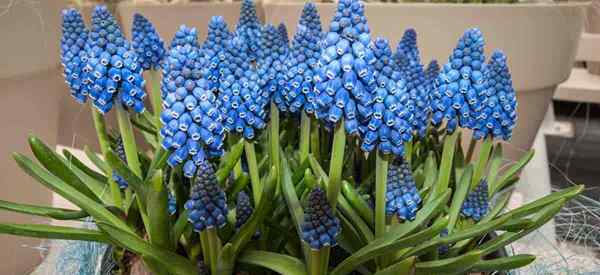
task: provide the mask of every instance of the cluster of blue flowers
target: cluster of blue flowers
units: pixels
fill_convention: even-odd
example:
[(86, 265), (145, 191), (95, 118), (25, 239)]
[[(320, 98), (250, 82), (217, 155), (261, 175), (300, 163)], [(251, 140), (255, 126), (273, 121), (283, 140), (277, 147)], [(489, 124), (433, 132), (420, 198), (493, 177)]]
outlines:
[(394, 215), (403, 220), (407, 220), (411, 221), (415, 219), (419, 206), (422, 201), (415, 184), (410, 166), (405, 161), (401, 165), (391, 164), (388, 170), (388, 175), (386, 191), (386, 214), (391, 216)]
[(163, 69), (163, 79), (166, 95), (163, 101), (163, 111), (160, 118), (163, 124), (160, 133), (163, 138), (162, 145), (164, 149), (173, 151), (166, 162), (172, 167), (183, 163), (184, 176), (190, 178), (194, 176), (198, 167), (202, 166), (207, 157), (220, 157), (223, 153), (223, 144), (225, 129), (222, 124), (223, 117), (216, 106), (216, 97), (209, 88), (208, 82), (203, 76), (203, 71), (207, 62), (198, 47), (187, 44), (183, 46), (177, 46), (170, 49), (165, 61), (165, 65)]
[(67, 9), (62, 12), (63, 21), (62, 26), (63, 35), (61, 39), (61, 62), (64, 68), (64, 78), (69, 87), (71, 94), (76, 101), (80, 103), (86, 103), (89, 92), (90, 77), (87, 75), (90, 74), (82, 71), (87, 61), (87, 55), (85, 49), (86, 42), (88, 38), (88, 31), (86, 28), (81, 15), (76, 9)]
[(341, 229), (339, 218), (335, 217), (333, 210), (327, 200), (324, 190), (319, 187), (317, 187), (310, 192), (308, 200), (308, 206), (305, 210), (304, 217), (304, 221), (302, 225), (302, 238), (313, 250), (318, 250), (324, 247), (329, 247), (337, 245), (336, 237)]
[(190, 192), (190, 200), (186, 202), (185, 207), (189, 212), (188, 221), (193, 224), (194, 231), (199, 232), (208, 229), (215, 228), (219, 228), (225, 225), (227, 221), (227, 217), (228, 209), (226, 201), (226, 195), (219, 185), (216, 178), (214, 168), (209, 162), (205, 161), (200, 168), (202, 172), (198, 174)]
[(132, 45), (137, 54), (138, 54), (139, 62), (144, 70), (158, 69), (165, 53), (164, 43), (151, 23), (145, 17), (140, 14), (136, 13), (133, 20), (132, 35)]
[(181, 25), (177, 31), (176, 32), (170, 44), (170, 48), (174, 48), (178, 46), (184, 46), (187, 44), (191, 45), (193, 47), (198, 47), (200, 46), (198, 40), (197, 33), (197, 29), (192, 27), (188, 27), (185, 25)]
[(320, 55), (319, 41), (321, 36), (321, 31), (320, 18), (314, 3), (309, 2), (305, 4), (302, 12), (296, 34), (294, 36), (286, 65), (288, 69), (286, 76), (287, 83), (282, 92), (286, 110), (292, 113), (296, 113), (302, 110), (309, 114), (313, 114), (315, 109), (315, 95), (313, 81), (313, 77), (315, 73), (318, 59)]
[(474, 190), (469, 193), (467, 197), (463, 203), (461, 210), (461, 214), (465, 217), (473, 219), (475, 221), (479, 221), (488, 213), (489, 207), (488, 190), (488, 186), (487, 181), (484, 179), (479, 182), (479, 183)]
[(88, 73), (91, 87), (88, 96), (93, 100), (93, 104), (102, 114), (110, 111), (115, 103), (119, 103), (139, 113), (145, 110), (143, 101), (146, 95), (141, 67), (137, 55), (123, 35), (116, 21), (105, 6), (96, 6), (92, 14), (92, 24), (86, 45), (88, 57), (88, 61), (83, 70)]
[(289, 42), (290, 44), (287, 28), (286, 26), (283, 22), (279, 24), (277, 28), (282, 39), (284, 44), (289, 46)]
[(508, 141), (512, 136), (512, 130), (516, 124), (517, 116), (516, 110), (517, 104), (516, 97), (507, 63), (506, 55), (499, 51), (495, 51), (492, 55), (486, 67), (485, 74), (486, 82), (485, 99), (482, 104), (482, 109), (478, 116), (474, 131), (473, 138), (478, 139), (490, 136), (501, 138)]
[(284, 96), (284, 89), (286, 82), (285, 74), (287, 70), (286, 61), (289, 49), (288, 45), (278, 29), (272, 25), (269, 24), (264, 27), (263, 31), (261, 47), (258, 53), (258, 74), (260, 78), (260, 85), (262, 89), (268, 93), (268, 97), (273, 99), (273, 100), (281, 111), (287, 111), (287, 108)]
[(236, 27), (236, 35), (239, 36), (246, 45), (245, 49), (249, 59), (253, 61), (257, 59), (257, 51), (259, 51), (262, 37), (262, 30), (261, 25), (258, 19), (255, 6), (253, 0), (243, 0), (242, 2), (238, 24)]
[(227, 24), (222, 16), (213, 16), (209, 22), (208, 27), (208, 32), (207, 37), (202, 47), (205, 55), (209, 63), (208, 68), (208, 73), (204, 76), (209, 82), (209, 87), (213, 92), (217, 92), (219, 87), (221, 78), (225, 74), (225, 70), (221, 64), (227, 59), (226, 50), (226, 43), (231, 39), (232, 35), (228, 29)]

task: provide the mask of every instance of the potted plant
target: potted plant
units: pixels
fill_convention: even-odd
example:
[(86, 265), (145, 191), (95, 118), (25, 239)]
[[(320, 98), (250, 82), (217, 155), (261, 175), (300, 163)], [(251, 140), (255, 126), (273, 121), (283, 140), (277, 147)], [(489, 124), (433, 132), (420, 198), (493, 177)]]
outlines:
[[(341, 0), (327, 33), (322, 34), (316, 5), (307, 4), (290, 46), (284, 27), (258, 26), (249, 0), (245, 1), (241, 29), (231, 34), (222, 16), (211, 18), (207, 40), (200, 44), (194, 29), (181, 26), (166, 52), (151, 22), (138, 16), (130, 45), (107, 8), (95, 7), (89, 32), (76, 9), (64, 11), (62, 53), (66, 79), (75, 100), (91, 103), (103, 159), (89, 149), (85, 151), (97, 170), (68, 153), (57, 154), (36, 136), (28, 140), (36, 160), (15, 152), (15, 162), (37, 181), (81, 208), (73, 210), (1, 201), (1, 209), (58, 219), (91, 219), (98, 228), (76, 228), (45, 225), (0, 223), (0, 232), (15, 235), (110, 243), (119, 272), (125, 274), (141, 269), (156, 274), (267, 274), (456, 274), (510, 270), (533, 262), (533, 255), (507, 255), (496, 252), (551, 220), (566, 202), (581, 192), (583, 186), (573, 186), (509, 211), (504, 210), (520, 171), (533, 155), (533, 151), (503, 169), (503, 145), (495, 140), (510, 140), (516, 120), (516, 99), (505, 55), (500, 50), (485, 58), (483, 33), (477, 29), (469, 29), (460, 37), (447, 65), (421, 70), (415, 45), (409, 41), (394, 56), (386, 39), (371, 39), (363, 3), (356, 0)], [(117, 112), (119, 134), (109, 134), (102, 114)], [(150, 79), (146, 91), (143, 70), (163, 69), (159, 87)], [(151, 148), (147, 151), (139, 150), (132, 133), (141, 131)], [(463, 129), (474, 131), (472, 147), (462, 148)], [(155, 106), (162, 105), (161, 112), (145, 108), (143, 101), (148, 92)]]

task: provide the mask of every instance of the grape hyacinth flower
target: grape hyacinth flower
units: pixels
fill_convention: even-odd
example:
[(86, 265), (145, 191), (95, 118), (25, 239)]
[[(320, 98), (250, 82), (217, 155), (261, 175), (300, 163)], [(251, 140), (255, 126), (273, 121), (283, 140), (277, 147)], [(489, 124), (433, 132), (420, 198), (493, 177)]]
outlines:
[(225, 131), (222, 122), (222, 116), (216, 105), (216, 97), (209, 89), (207, 80), (202, 77), (202, 70), (206, 63), (201, 54), (199, 49), (188, 44), (171, 49), (165, 61), (166, 65), (163, 74), (167, 84), (166, 88), (167, 94), (163, 102), (163, 111), (160, 118), (163, 126), (159, 132), (163, 138), (162, 147), (172, 152), (166, 161), (172, 168), (184, 162), (183, 171), (185, 177), (192, 178), (200, 167), (211, 157), (220, 157), (223, 153), (223, 143)]
[(169, 215), (173, 215), (176, 214), (177, 210), (177, 202), (175, 196), (170, 192), (168, 192), (168, 211)]
[(116, 102), (139, 113), (145, 110), (143, 101), (146, 95), (142, 73), (142, 68), (138, 63), (138, 56), (123, 35), (116, 21), (105, 6), (96, 6), (92, 14), (92, 26), (88, 38), (87, 45), (88, 61), (84, 69), (89, 75), (92, 87), (89, 92), (89, 96), (93, 101), (93, 105), (103, 114), (111, 110)]
[(230, 132), (236, 132), (243, 135), (244, 138), (250, 140), (256, 136), (256, 131), (263, 129), (267, 126), (265, 122), (267, 113), (265, 109), (270, 100), (267, 91), (263, 91), (258, 85), (259, 77), (250, 67), (249, 57), (244, 50), (246, 46), (239, 37), (233, 37), (227, 44), (226, 58), (223, 64), (224, 68), (223, 74), (219, 89), (219, 107), (221, 111), (225, 116), (225, 129)]
[(317, 112), (316, 117), (324, 122), (325, 127), (331, 128), (344, 118), (346, 132), (350, 135), (359, 135), (359, 122), (371, 116), (373, 110), (368, 106), (371, 102), (371, 94), (376, 87), (375, 73), (371, 65), (377, 60), (369, 47), (371, 40), (366, 18), (364, 14), (364, 4), (358, 0), (341, 0), (338, 4), (336, 13), (330, 25), (330, 29), (323, 41), (323, 49), (319, 61), (320, 67), (314, 78), (315, 84)]
[[(438, 247), (438, 254), (443, 255), (444, 255), (448, 254), (449, 250), (449, 245), (443, 244)], [(447, 228), (444, 228), (440, 233), (440, 237), (447, 237), (449, 232)]]
[(242, 40), (246, 45), (245, 49), (246, 49), (248, 56), (251, 60), (257, 60), (257, 51), (259, 50), (261, 41), (262, 31), (261, 25), (258, 19), (255, 6), (253, 0), (243, 0), (242, 2), (238, 24), (236, 27), (236, 33)]
[(340, 222), (338, 218), (334, 214), (333, 210), (327, 200), (324, 190), (318, 187), (313, 189), (309, 195), (307, 208), (304, 215), (304, 221), (302, 225), (302, 240), (306, 242), (313, 250), (319, 250), (325, 247), (331, 247), (337, 244), (336, 238), (341, 229)]
[[(176, 88), (172, 85), (174, 85), (177, 78), (179, 78), (178, 82), (183, 81), (180, 70), (173, 70), (169, 68), (170, 64), (167, 59), (170, 51), (165, 52), (165, 62), (162, 63), (162, 75), (163, 75), (161, 83), (161, 97), (164, 101), (170, 89), (172, 91)], [(181, 25), (177, 31), (171, 43), (170, 48), (171, 49), (177, 48), (179, 46), (183, 47), (188, 44), (190, 47), (195, 48), (199, 47), (197, 32), (196, 28), (191, 28), (184, 25)], [(201, 73), (198, 69), (197, 74)]]
[(506, 56), (500, 51), (495, 51), (492, 55), (489, 62), (486, 67), (485, 74), (486, 81), (485, 100), (482, 104), (483, 107), (477, 118), (477, 122), (474, 131), (473, 138), (480, 139), (490, 135), (495, 138), (501, 138), (508, 141), (512, 136), (512, 130), (515, 126), (517, 119), (517, 115), (516, 111), (517, 103), (516, 97), (507, 63)]
[(470, 218), (477, 222), (481, 220), (488, 212), (489, 207), (488, 192), (488, 185), (486, 180), (482, 179), (473, 191), (468, 194), (467, 197), (463, 203), (461, 210), (461, 214), (465, 217)]
[(394, 58), (401, 70), (406, 70), (405, 66), (413, 64), (421, 64), (420, 55), (417, 45), (417, 34), (415, 30), (409, 27), (404, 33), (396, 48), (396, 52)]
[(425, 70), (425, 79), (427, 83), (431, 83), (432, 86), (433, 84), (433, 83), (438, 76), (440, 72), (440, 67), (436, 59), (433, 60), (432, 59)]
[(432, 106), (433, 110), (432, 121), (435, 125), (440, 125), (444, 119), (448, 122), (446, 126), (448, 132), (451, 133), (459, 126), (464, 128), (473, 129), (476, 125), (476, 119), (478, 114), (483, 106), (482, 99), (482, 95), (485, 91), (486, 86), (484, 72), (484, 42), (482, 34), (480, 30), (474, 28), (466, 31), (459, 41), (457, 46), (450, 57), (448, 62), (442, 69), (436, 81), (436, 86), (433, 92), (433, 97)]
[(176, 32), (171, 42), (170, 47), (174, 48), (178, 46), (184, 46), (188, 44), (194, 47), (198, 47), (200, 46), (198, 40), (197, 33), (197, 29), (192, 27), (188, 27), (185, 25), (181, 25), (177, 31)]
[(206, 229), (219, 228), (225, 225), (227, 221), (227, 217), (228, 209), (226, 201), (226, 195), (219, 185), (216, 178), (213, 166), (207, 160), (200, 165), (200, 170), (190, 191), (190, 199), (186, 202), (185, 207), (189, 212), (188, 216), (188, 220), (193, 226), (194, 231), (199, 232), (206, 230)]
[(313, 2), (308, 2), (304, 6), (296, 33), (293, 38), (290, 53), (288, 56), (286, 65), (288, 69), (286, 76), (287, 83), (283, 91), (283, 96), (288, 112), (295, 113), (302, 110), (309, 114), (313, 114), (315, 110), (315, 95), (313, 81), (313, 77), (317, 68), (317, 62), (320, 56), (320, 52), (319, 43), (321, 35), (320, 17)]
[(388, 178), (386, 192), (386, 215), (394, 215), (403, 220), (407, 220), (411, 221), (415, 219), (418, 208), (422, 201), (415, 184), (410, 167), (406, 161), (399, 165), (391, 163), (388, 170)]
[(81, 15), (76, 9), (70, 8), (62, 11), (62, 23), (61, 54), (61, 62), (64, 69), (64, 75), (65, 81), (68, 85), (72, 96), (76, 101), (82, 104), (86, 102), (90, 87), (89, 72), (84, 72), (84, 67), (88, 59), (85, 47), (89, 32), (86, 28)]
[[(235, 226), (236, 230), (240, 230), (241, 227), (248, 221), (252, 214), (254, 210), (251, 204), (250, 199), (246, 192), (240, 191), (237, 196), (236, 203), (236, 222)], [(253, 236), (254, 239), (258, 239), (260, 236), (260, 231), (257, 230)]]
[(222, 65), (226, 57), (226, 48), (227, 42), (231, 39), (232, 35), (229, 31), (226, 22), (222, 16), (213, 16), (209, 22), (208, 27), (208, 32), (207, 37), (202, 47), (207, 60), (209, 62), (208, 67), (208, 71), (205, 75), (205, 77), (209, 82), (209, 89), (215, 93), (218, 91), (220, 80), (223, 74), (224, 70)]
[(282, 22), (278, 25), (278, 31), (282, 39), (284, 44), (289, 46), (289, 38), (287, 29), (286, 25)]
[[(116, 147), (115, 145), (114, 151), (121, 161), (127, 163), (124, 147), (123, 142), (123, 138), (119, 137), (116, 142)], [(120, 175), (114, 170), (113, 170), (112, 174), (112, 178), (118, 185), (120, 189), (126, 189), (128, 186), (128, 182)]]
[(362, 139), (361, 149), (365, 152), (370, 152), (376, 148), (381, 152), (385, 154), (392, 153), (401, 157), (404, 153), (404, 143), (410, 141), (412, 137), (411, 121), (413, 115), (408, 107), (408, 97), (405, 83), (402, 79), (397, 83), (391, 79), (394, 65), (393, 66), (392, 53), (388, 41), (382, 38), (377, 38), (370, 47), (374, 55), (376, 60), (373, 64), (374, 71), (376, 72), (376, 87), (372, 96), (372, 101), (368, 108), (370, 108), (370, 115), (361, 122), (359, 128)]
[(285, 64), (289, 49), (282, 36), (279, 30), (270, 24), (265, 26), (263, 33), (261, 47), (260, 51), (258, 53), (258, 74), (260, 78), (260, 85), (264, 91), (268, 92), (269, 98), (273, 98), (273, 100), (281, 111), (287, 111), (287, 107), (285, 103), (284, 94), (283, 90), (286, 83), (285, 76), (286, 67)]
[(145, 17), (137, 13), (134, 16), (132, 31), (132, 45), (137, 54), (138, 54), (139, 62), (144, 70), (149, 70), (159, 68), (160, 63), (162, 60), (165, 53), (164, 44), (153, 25)]

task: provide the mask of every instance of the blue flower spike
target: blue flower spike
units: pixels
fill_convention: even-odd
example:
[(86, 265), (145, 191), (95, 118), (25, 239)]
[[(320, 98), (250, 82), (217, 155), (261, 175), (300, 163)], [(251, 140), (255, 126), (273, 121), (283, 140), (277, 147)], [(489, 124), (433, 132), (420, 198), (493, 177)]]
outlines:
[[(127, 163), (126, 156), (124, 148), (123, 141), (121, 137), (119, 137), (116, 142), (114, 150), (116, 154), (123, 162)], [(112, 174), (112, 178), (118, 185), (120, 189), (126, 189), (128, 186), (128, 182), (120, 175), (114, 170), (113, 170)]]
[(194, 231), (199, 232), (209, 229), (223, 227), (226, 223), (228, 210), (225, 193), (218, 184), (212, 164), (206, 161), (202, 165), (193, 185), (190, 191), (190, 199), (186, 202), (185, 207), (189, 212), (188, 216), (188, 220), (193, 226)]
[[(251, 204), (250, 199), (246, 192), (240, 191), (237, 196), (236, 201), (236, 222), (235, 227), (238, 231), (249, 219), (254, 211), (254, 210)], [(257, 231), (253, 237), (255, 239), (260, 238), (260, 231)]]
[(283, 90), (286, 84), (285, 74), (287, 70), (286, 65), (286, 61), (289, 50), (288, 45), (277, 28), (269, 24), (264, 27), (260, 51), (258, 52), (259, 57), (257, 66), (260, 79), (260, 85), (264, 91), (268, 92), (268, 97), (273, 99), (280, 110), (284, 112), (287, 111), (287, 106), (284, 97), (284, 92)]
[(409, 27), (404, 33), (396, 48), (396, 52), (394, 56), (395, 60), (402, 70), (407, 69), (404, 67), (413, 64), (421, 64), (420, 53), (418, 49), (417, 42), (417, 34), (415, 30)]
[(261, 24), (257, 16), (255, 5), (253, 0), (243, 0), (240, 11), (240, 15), (238, 23), (236, 27), (236, 33), (242, 40), (246, 45), (246, 49), (247, 53), (251, 60), (257, 60), (257, 52), (260, 48), (262, 32), (261, 28)]
[(278, 25), (278, 30), (281, 37), (282, 38), (285, 45), (289, 45), (289, 38), (287, 29), (286, 25), (282, 22)]
[(288, 70), (285, 76), (287, 82), (283, 90), (283, 96), (287, 109), (291, 113), (296, 113), (302, 110), (309, 114), (313, 114), (315, 110), (315, 94), (313, 82), (313, 78), (317, 70), (317, 62), (320, 56), (320, 52), (319, 43), (321, 35), (320, 17), (313, 2), (309, 2), (304, 5), (301, 17), (291, 44), (290, 53), (288, 56), (286, 65)]
[(250, 58), (244, 50), (247, 45), (238, 37), (233, 37), (227, 44), (226, 58), (223, 64), (224, 68), (219, 88), (218, 99), (219, 108), (225, 117), (225, 121), (224, 126), (227, 131), (241, 134), (246, 140), (252, 140), (257, 136), (256, 132), (265, 128), (267, 124), (265, 122), (267, 114), (265, 109), (270, 100), (267, 92), (259, 87), (259, 75), (250, 68)]
[(188, 44), (170, 49), (165, 61), (165, 67), (163, 73), (166, 95), (163, 101), (163, 109), (161, 116), (162, 127), (160, 133), (163, 138), (162, 147), (171, 152), (166, 162), (173, 168), (183, 163), (184, 177), (192, 178), (207, 159), (223, 156), (223, 144), (225, 130), (222, 124), (223, 117), (216, 104), (216, 96), (210, 91), (208, 82), (203, 76), (203, 70), (206, 62), (199, 49)]
[(151, 23), (145, 17), (138, 13), (136, 13), (133, 20), (132, 35), (132, 45), (139, 58), (139, 62), (144, 70), (147, 70), (159, 68), (160, 63), (162, 60), (165, 53), (164, 43)]
[(188, 44), (194, 47), (199, 47), (197, 29), (193, 27), (189, 27), (185, 25), (181, 25), (177, 31), (176, 32), (170, 44), (170, 48), (174, 48), (178, 46), (184, 46)]
[(330, 24), (330, 28), (322, 43), (323, 49), (319, 61), (320, 66), (319, 71), (314, 75), (317, 108), (316, 117), (324, 122), (325, 127), (331, 128), (344, 119), (346, 132), (350, 135), (359, 135), (358, 125), (360, 121), (368, 119), (373, 111), (369, 106), (372, 100), (371, 94), (377, 86), (374, 72), (372, 65), (376, 60), (370, 47), (371, 41), (369, 29), (364, 12), (364, 4), (358, 0), (340, 0), (336, 12)]
[(437, 78), (440, 72), (440, 67), (437, 61), (437, 60), (434, 59), (429, 63), (425, 70), (425, 80), (432, 85), (433, 85), (433, 83)]
[(208, 34), (202, 48), (208, 62), (208, 71), (205, 75), (205, 77), (209, 82), (209, 86), (212, 92), (216, 93), (219, 87), (219, 82), (224, 72), (223, 64), (227, 56), (226, 51), (226, 47), (229, 40), (231, 39), (232, 35), (229, 30), (227, 24), (222, 16), (213, 16), (209, 22), (208, 27)]
[(83, 70), (88, 73), (88, 79), (91, 83), (92, 87), (89, 92), (89, 96), (93, 101), (93, 105), (103, 114), (111, 110), (115, 103), (121, 104), (137, 113), (142, 113), (145, 109), (143, 101), (146, 95), (142, 73), (142, 68), (139, 64), (138, 56), (129, 43), (124, 37), (116, 21), (104, 5), (96, 6), (92, 14), (92, 23), (87, 44), (88, 61)]
[(411, 122), (413, 115), (409, 107), (409, 99), (407, 93), (406, 86), (403, 80), (396, 82), (392, 80), (394, 64), (392, 58), (392, 53), (388, 41), (382, 38), (377, 38), (370, 46), (374, 54), (376, 60), (373, 66), (376, 76), (376, 86), (372, 96), (372, 101), (368, 107), (368, 115), (361, 122), (359, 128), (362, 139), (361, 149), (365, 152), (370, 152), (376, 148), (381, 152), (385, 154), (393, 154), (397, 156), (403, 156), (404, 152), (404, 144), (412, 139), (412, 133)]
[(488, 189), (488, 185), (486, 180), (482, 179), (474, 190), (469, 193), (467, 197), (463, 203), (461, 210), (461, 214), (465, 217), (470, 218), (477, 222), (481, 220), (488, 212), (489, 208)]
[(61, 54), (61, 62), (64, 69), (64, 75), (65, 81), (70, 89), (70, 93), (75, 100), (80, 103), (86, 103), (90, 88), (90, 72), (84, 72), (84, 68), (87, 62), (88, 58), (85, 48), (89, 33), (84, 23), (82, 16), (76, 9), (70, 8), (62, 11), (62, 23)]
[(463, 128), (472, 129), (476, 126), (476, 119), (483, 106), (482, 98), (486, 88), (486, 84), (484, 72), (485, 59), (484, 52), (484, 41), (482, 33), (479, 29), (474, 28), (466, 31), (459, 41), (450, 58), (448, 63), (444, 65), (436, 81), (436, 86), (433, 92), (432, 110), (432, 122), (436, 125), (440, 125), (445, 119), (447, 132), (452, 133), (459, 126)]
[[(188, 45), (192, 48), (196, 48), (200, 46), (199, 45), (197, 34), (197, 29), (188, 27), (185, 25), (181, 25), (175, 34), (171, 42), (170, 48), (165, 54), (165, 60), (162, 64), (162, 71), (163, 77), (161, 83), (161, 97), (164, 101), (166, 97), (170, 90), (174, 91), (175, 87), (174, 85), (176, 79), (180, 79), (178, 81), (180, 84), (183, 80), (183, 76), (181, 74), (181, 70), (177, 68), (170, 68), (170, 66), (175, 66), (174, 59), (171, 59), (171, 62), (168, 60), (171, 49), (175, 49), (179, 46), (183, 47)], [(200, 70), (196, 70), (196, 74), (201, 74)]]
[(411, 221), (415, 219), (417, 212), (422, 201), (415, 184), (409, 164), (403, 161), (402, 164), (390, 164), (388, 171), (388, 178), (386, 192), (386, 214), (389, 216), (395, 216), (400, 219), (406, 221)]
[(177, 212), (177, 203), (175, 195), (172, 192), (168, 192), (168, 212), (171, 216), (176, 214)]
[(486, 82), (485, 99), (483, 103), (483, 107), (477, 118), (477, 123), (474, 129), (474, 139), (480, 139), (489, 136), (496, 138), (500, 138), (508, 141), (512, 136), (512, 131), (515, 126), (517, 119), (517, 102), (515, 92), (507, 63), (507, 57), (500, 51), (495, 51), (492, 55), (486, 67), (485, 74)]
[(336, 238), (341, 230), (340, 221), (334, 214), (333, 210), (327, 200), (325, 192), (322, 188), (318, 187), (311, 191), (308, 198), (308, 206), (304, 214), (304, 221), (302, 225), (302, 240), (306, 242), (313, 250), (319, 250), (325, 247), (331, 247), (337, 244)]

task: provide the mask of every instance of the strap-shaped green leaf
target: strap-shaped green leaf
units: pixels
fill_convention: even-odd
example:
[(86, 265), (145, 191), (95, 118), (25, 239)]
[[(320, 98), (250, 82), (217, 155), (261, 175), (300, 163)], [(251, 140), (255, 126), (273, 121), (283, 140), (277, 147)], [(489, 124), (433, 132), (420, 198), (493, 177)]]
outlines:
[(106, 209), (103, 205), (83, 194), (76, 189), (59, 178), (51, 174), (28, 158), (20, 154), (14, 154), (13, 156), (19, 166), (28, 174), (48, 188), (70, 201), (88, 213), (98, 221), (103, 221), (111, 224), (125, 231), (134, 233), (126, 224), (125, 222)]
[(92, 191), (88, 185), (84, 184), (80, 178), (66, 165), (66, 160), (57, 154), (40, 140), (36, 137), (30, 135), (29, 139), (29, 143), (33, 153), (38, 160), (47, 170), (60, 179), (91, 199), (97, 202), (101, 202), (98, 196)]
[(346, 181), (343, 181), (342, 186), (342, 192), (344, 196), (352, 206), (367, 224), (372, 225), (374, 222), (374, 215), (373, 211), (369, 206), (366, 201), (362, 198), (358, 192), (351, 184)]
[(97, 230), (59, 226), (48, 225), (44, 224), (22, 224), (0, 223), (0, 233), (37, 238), (71, 240), (94, 241), (94, 242), (111, 243), (110, 239), (102, 232)]
[(98, 168), (104, 172), (104, 174), (108, 174), (111, 170), (107, 163), (103, 160), (94, 152), (87, 146), (84, 146), (84, 151), (88, 159)]
[(145, 178), (145, 180), (149, 180), (154, 174), (157, 170), (164, 170), (167, 159), (168, 159), (169, 153), (168, 151), (161, 147), (159, 147), (159, 148), (155, 153), (153, 158), (149, 166), (147, 174)]
[(108, 162), (113, 169), (122, 177), (127, 181), (128, 185), (133, 189), (138, 197), (141, 198), (140, 201), (143, 204), (142, 207), (146, 208), (146, 204), (147, 200), (146, 198), (148, 193), (147, 186), (143, 185), (142, 180), (131, 170), (129, 168), (113, 151), (108, 151), (106, 157)]
[(450, 208), (449, 213), (450, 220), (448, 226), (448, 231), (449, 233), (453, 232), (454, 228), (459, 217), (460, 211), (462, 207), (464, 201), (470, 189), (472, 176), (473, 176), (473, 169), (472, 165), (468, 165), (464, 170), (460, 179), (456, 187), (456, 191), (454, 192)]
[(512, 178), (518, 174), (529, 161), (533, 158), (534, 154), (534, 150), (530, 150), (516, 163), (509, 168), (500, 178), (493, 182), (490, 186), (490, 193), (493, 194), (497, 191), (502, 189), (509, 181)]
[(507, 270), (511, 270), (523, 267), (533, 262), (537, 258), (533, 255), (525, 254), (520, 254), (522, 255), (517, 255), (490, 260), (486, 260), (480, 261), (473, 265), (470, 271), (473, 272), (494, 272)]
[(413, 270), (416, 257), (411, 257), (397, 263), (391, 265), (375, 273), (375, 275), (391, 275), (408, 274), (412, 274), (412, 270)]
[(221, 161), (221, 166), (216, 173), (217, 181), (222, 184), (228, 177), (238, 161), (240, 161), (242, 154), (244, 150), (244, 145), (241, 139), (235, 145), (231, 146), (228, 152), (224, 156)]
[(85, 211), (77, 210), (73, 210), (60, 208), (56, 208), (26, 204), (16, 203), (0, 200), (0, 209), (16, 212), (32, 215), (47, 217), (54, 219), (61, 220), (71, 220), (80, 219), (89, 216)]
[(476, 264), (481, 259), (482, 253), (481, 251), (475, 250), (461, 256), (439, 260), (424, 262), (420, 262), (415, 264), (416, 274), (449, 274), (462, 274), (468, 270)]
[(494, 146), (490, 162), (488, 175), (487, 177), (489, 193), (489, 198), (493, 197), (494, 193), (491, 192), (493, 191), (491, 187), (491, 186), (495, 186), (495, 182), (498, 176), (499, 170), (503, 162), (503, 148), (501, 143), (499, 143)]
[[(290, 168), (285, 155), (282, 159), (282, 176), (281, 185), (282, 193), (284, 197), (287, 204), (287, 207), (293, 220), (295, 229), (296, 229), (298, 236), (302, 236), (302, 225), (304, 214), (303, 209), (301, 205), (297, 195), (292, 181)], [(310, 259), (309, 251), (306, 244), (303, 244), (303, 251), (306, 262)]]
[(551, 193), (551, 194), (524, 205), (515, 209), (508, 211), (500, 216), (511, 215), (516, 218), (520, 218), (526, 216), (536, 213), (542, 208), (549, 204), (553, 203), (562, 199), (569, 200), (583, 191), (584, 187), (583, 185), (576, 185), (562, 190)]
[(264, 251), (248, 250), (240, 255), (238, 258), (238, 262), (243, 264), (247, 264), (251, 265), (258, 266), (270, 269), (281, 274), (290, 275), (306, 275), (306, 267), (299, 259), (289, 256), (277, 253), (270, 252)]
[(147, 210), (149, 226), (147, 229), (151, 244), (164, 249), (171, 250), (173, 249), (169, 228), (170, 230), (171, 221), (168, 209), (168, 191), (162, 181), (163, 177), (161, 170), (157, 170), (154, 174), (150, 181), (150, 185), (149, 185), (151, 192), (148, 192), (147, 199)]
[(95, 171), (89, 167), (80, 160), (75, 156), (68, 150), (63, 148), (62, 153), (65, 157), (69, 163), (73, 165), (86, 174), (100, 182), (106, 183), (108, 178), (104, 175)]

